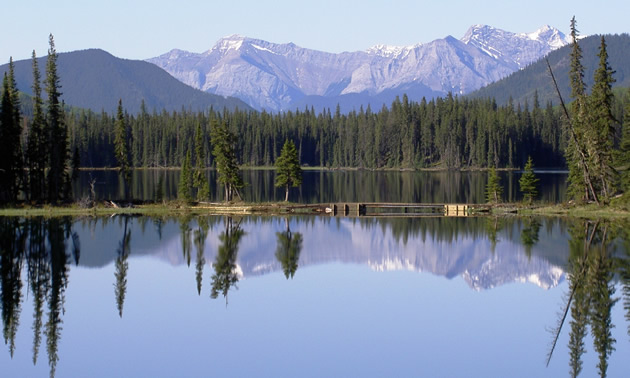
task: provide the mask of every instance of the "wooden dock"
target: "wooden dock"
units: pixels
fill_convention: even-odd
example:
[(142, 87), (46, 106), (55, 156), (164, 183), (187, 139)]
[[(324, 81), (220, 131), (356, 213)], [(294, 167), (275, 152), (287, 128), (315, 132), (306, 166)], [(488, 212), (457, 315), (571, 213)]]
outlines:
[(455, 204), (433, 203), (332, 203), (318, 205), (327, 213), (333, 216), (357, 217), (364, 216), (411, 217), (434, 216), (464, 217), (475, 213), (488, 211), (488, 205), (478, 204)]

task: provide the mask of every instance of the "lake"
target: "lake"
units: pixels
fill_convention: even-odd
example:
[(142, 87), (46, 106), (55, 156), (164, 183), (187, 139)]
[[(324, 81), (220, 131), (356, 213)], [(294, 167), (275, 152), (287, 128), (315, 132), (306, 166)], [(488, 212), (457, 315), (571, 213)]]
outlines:
[[(299, 187), (291, 190), (289, 201), (300, 203), (364, 202), (485, 203), (485, 188), (487, 181), (487, 172), (471, 171), (415, 171), (321, 170), (305, 170), (303, 174), (303, 184)], [(158, 183), (162, 180), (164, 199), (176, 199), (180, 170), (137, 169), (133, 171), (131, 194), (133, 198), (143, 200), (153, 200), (156, 195)], [(84, 198), (90, 194), (90, 183), (94, 181), (94, 188), (98, 199), (116, 200), (124, 197), (124, 188), (116, 170), (82, 170), (73, 184), (73, 191), (75, 198)], [(275, 170), (242, 170), (242, 176), (246, 184), (242, 191), (243, 199), (250, 202), (284, 201), (284, 189), (274, 187)], [(564, 201), (566, 197), (566, 183), (567, 173), (562, 171), (538, 171), (537, 176), (540, 180), (539, 186), (540, 200), (553, 203)], [(522, 200), (518, 182), (522, 172), (499, 172), (504, 190), (504, 199), (509, 202)], [(213, 201), (221, 201), (223, 197), (222, 189), (216, 184), (210, 189)], [(216, 183), (216, 172), (208, 170), (209, 183)]]
[[(629, 356), (630, 296), (630, 226), (600, 221), (506, 217), (337, 218), (324, 216), (231, 218), (212, 216), (161, 218), (117, 216), (96, 218), (0, 218), (2, 319), (5, 348), (0, 357), (4, 377), (80, 377), (183, 377), (206, 376), (231, 377), (336, 376), (388, 377), (392, 376), (497, 377), (569, 377), (571, 368), (581, 368), (581, 377), (597, 376), (601, 366), (610, 377), (625, 377), (630, 366)], [(547, 367), (547, 358), (557, 333), (558, 339)]]

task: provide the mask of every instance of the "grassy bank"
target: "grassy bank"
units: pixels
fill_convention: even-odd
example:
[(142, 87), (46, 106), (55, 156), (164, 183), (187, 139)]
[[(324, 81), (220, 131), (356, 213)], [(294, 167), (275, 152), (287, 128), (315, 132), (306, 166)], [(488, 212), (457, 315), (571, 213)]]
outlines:
[[(152, 216), (179, 215), (261, 215), (280, 216), (290, 214), (325, 214), (325, 205), (315, 204), (301, 204), (281, 202), (249, 203), (245, 202), (225, 203), (203, 203), (187, 204), (180, 201), (171, 201), (160, 203), (137, 203), (132, 205), (114, 204), (102, 201), (91, 207), (83, 207), (76, 203), (55, 206), (49, 205), (36, 206), (25, 204), (0, 209), (0, 216), (18, 216), (22, 217), (43, 216), (47, 217), (60, 216), (108, 216), (116, 214), (128, 214)], [(529, 205), (522, 203), (503, 203), (490, 206), (489, 211), (475, 212), (473, 216), (485, 216), (489, 215), (510, 216), (518, 215), (525, 216), (549, 216), (585, 218), (630, 219), (630, 206), (624, 201), (613, 201), (610, 205), (598, 206), (594, 204), (579, 205), (569, 204), (550, 204), (536, 203)]]

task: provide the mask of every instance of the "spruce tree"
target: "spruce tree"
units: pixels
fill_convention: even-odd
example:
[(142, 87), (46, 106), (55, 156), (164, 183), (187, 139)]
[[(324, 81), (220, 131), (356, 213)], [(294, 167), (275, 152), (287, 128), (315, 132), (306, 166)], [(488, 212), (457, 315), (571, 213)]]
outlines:
[(487, 202), (497, 203), (501, 201), (503, 191), (503, 187), (500, 183), (500, 179), (497, 173), (494, 167), (489, 170), (488, 181), (486, 187), (486, 198)]
[(538, 184), (539, 180), (536, 176), (533, 170), (533, 162), (531, 156), (529, 156), (526, 164), (524, 170), (524, 172), (519, 180), (520, 190), (524, 194), (524, 199), (527, 203), (531, 204), (533, 200), (538, 194)]
[[(626, 105), (624, 115), (622, 129), (622, 136), (616, 161), (616, 166), (621, 169), (620, 185), (622, 190), (626, 193), (630, 191), (630, 101)], [(628, 90), (628, 94), (630, 95), (630, 90)]]
[(571, 104), (573, 117), (567, 120), (569, 131), (569, 142), (565, 150), (565, 155), (569, 169), (568, 186), (567, 193), (572, 197), (579, 200), (593, 200), (599, 204), (599, 199), (594, 187), (591, 169), (591, 161), (589, 153), (592, 149), (587, 138), (588, 122), (588, 108), (586, 88), (584, 81), (584, 68), (581, 62), (582, 58), (582, 51), (578, 41), (579, 34), (574, 16), (571, 20), (571, 28), (572, 50), (570, 56), (571, 61), (569, 75), (571, 87), (571, 96), (574, 100)]
[(49, 155), (48, 161), (49, 167), (47, 178), (48, 194), (49, 201), (54, 203), (60, 200), (67, 200), (70, 196), (70, 183), (68, 169), (69, 144), (67, 127), (65, 120), (63, 105), (61, 101), (60, 83), (60, 79), (57, 72), (57, 54), (55, 48), (54, 39), (51, 33), (49, 37), (49, 46), (46, 70), (46, 89), (48, 100), (46, 123), (46, 132), (48, 137)]
[(235, 149), (236, 143), (236, 136), (229, 130), (225, 121), (220, 124), (214, 119), (211, 128), (211, 141), (213, 145), (212, 153), (216, 164), (218, 180), (224, 187), (226, 203), (232, 200), (235, 193), (240, 199), (239, 189), (245, 186), (239, 172), (239, 167)]
[(199, 121), (195, 134), (195, 144), (196, 166), (194, 174), (193, 186), (197, 189), (197, 200), (201, 201), (205, 201), (209, 200), (210, 194), (210, 187), (206, 172), (206, 167), (205, 160), (206, 162), (205, 139), (201, 124)]
[(115, 132), (114, 147), (116, 160), (119, 168), (119, 173), (123, 178), (125, 190), (125, 199), (128, 200), (129, 188), (131, 184), (131, 168), (129, 152), (129, 146), (128, 129), (123, 110), (122, 101), (123, 100), (119, 99), (115, 124)]
[(192, 177), (191, 150), (189, 149), (184, 160), (181, 170), (180, 175), (178, 190), (178, 198), (183, 201), (187, 203), (191, 203), (193, 199), (192, 194), (193, 181)]
[(613, 140), (615, 136), (615, 130), (614, 126), (615, 120), (612, 114), (612, 105), (614, 96), (612, 90), (612, 84), (616, 81), (613, 77), (614, 72), (608, 62), (608, 55), (605, 39), (602, 35), (599, 54), (599, 63), (594, 75), (594, 83), (591, 95), (589, 97), (589, 115), (590, 119), (587, 136), (592, 146), (592, 170), (596, 172), (599, 179), (599, 188), (602, 196), (605, 200), (613, 194), (613, 187), (616, 176), (616, 172), (613, 167), (612, 157), (613, 145)]
[(0, 181), (2, 184), (2, 189), (0, 189), (0, 201), (16, 201), (18, 196), (22, 180), (23, 172), (23, 160), (21, 148), (21, 135), (22, 131), (19, 94), (15, 80), (14, 65), (11, 57), (9, 64), (9, 72), (4, 75), (2, 87), (0, 122), (0, 165)]
[(35, 51), (33, 51), (32, 56), (33, 82), (32, 88), (33, 92), (33, 115), (27, 141), (27, 154), (26, 152), (28, 171), (28, 197), (33, 201), (38, 202), (42, 200), (47, 196), (45, 171), (47, 164), (47, 137), (45, 133), (45, 118), (43, 108), (43, 101), (41, 97), (41, 78)]
[(302, 170), (300, 166), (296, 147), (292, 140), (286, 140), (283, 147), (280, 155), (276, 161), (276, 170), (275, 187), (285, 187), (285, 201), (288, 201), (289, 191), (290, 186), (297, 187), (302, 184)]

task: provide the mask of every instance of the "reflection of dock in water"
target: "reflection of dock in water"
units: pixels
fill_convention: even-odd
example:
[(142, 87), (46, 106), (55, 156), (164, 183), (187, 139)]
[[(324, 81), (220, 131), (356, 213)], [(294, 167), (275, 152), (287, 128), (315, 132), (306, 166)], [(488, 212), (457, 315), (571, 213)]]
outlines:
[(464, 217), (480, 212), (486, 212), (490, 209), (488, 205), (478, 204), (462, 204), (426, 203), (341, 203), (323, 204), (319, 205), (322, 211), (333, 216), (360, 217), (358, 216), (383, 217), (406, 217), (449, 216)]

